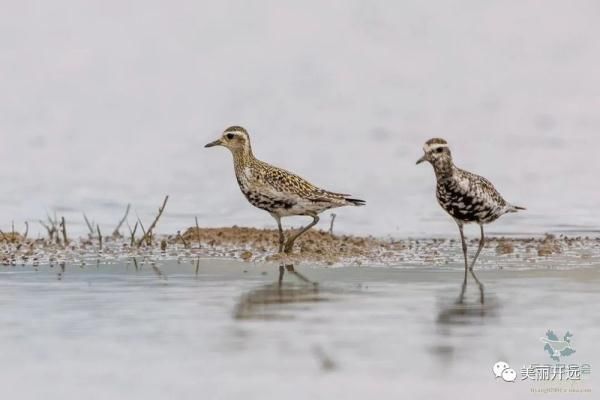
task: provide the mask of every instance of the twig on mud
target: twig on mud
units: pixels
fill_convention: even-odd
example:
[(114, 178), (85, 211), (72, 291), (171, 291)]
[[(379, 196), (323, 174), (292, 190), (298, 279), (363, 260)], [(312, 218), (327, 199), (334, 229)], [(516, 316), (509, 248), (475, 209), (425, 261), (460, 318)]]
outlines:
[(197, 216), (195, 216), (196, 230), (197, 239), (198, 243), (198, 248), (201, 248), (200, 241), (200, 230), (198, 222), (198, 220)]
[(85, 213), (83, 213), (83, 216), (86, 224), (89, 230), (90, 237), (93, 237), (94, 233), (95, 235), (94, 224), (89, 221)]
[(182, 236), (180, 231), (177, 231), (176, 241), (179, 240), (181, 240), (184, 245), (185, 248), (188, 248), (189, 246), (187, 242), (183, 236)]
[(29, 228), (29, 225), (27, 221), (24, 222), (25, 226), (25, 230), (22, 241), (25, 242), (27, 240)]
[(132, 231), (131, 227), (128, 225), (130, 233), (130, 245), (132, 248), (135, 242), (135, 234), (137, 230), (138, 224), (137, 220)]
[(331, 216), (331, 218), (329, 232), (330, 235), (333, 236), (333, 232), (334, 222), (336, 218), (337, 215), (334, 213), (332, 213)]
[(60, 218), (62, 219), (61, 220), (60, 225), (62, 229), (62, 234), (63, 238), (64, 246), (67, 246), (69, 242), (67, 237), (66, 224), (64, 216)]
[(126, 210), (124, 215), (114, 230), (112, 234), (113, 237), (120, 237), (122, 236), (119, 231), (121, 227), (126, 220), (128, 216), (131, 206), (131, 204), (127, 204)]
[(137, 223), (142, 231), (142, 237), (145, 237), (146, 235), (146, 231), (142, 222), (140, 218), (138, 217)]
[(54, 218), (50, 217), (49, 213), (48, 215), (47, 213), (47, 218), (52, 228), (52, 229), (54, 236), (55, 234), (56, 244), (60, 245), (59, 228), (59, 222), (55, 212), (54, 214)]
[(103, 242), (102, 235), (100, 230), (99, 225), (96, 225), (97, 231), (99, 242), (99, 250), (102, 251), (103, 247)]
[(150, 243), (151, 245), (151, 237), (153, 230), (154, 229), (166, 206), (167, 202), (169, 198), (169, 195), (166, 195), (161, 206), (158, 210), (158, 213), (156, 217), (145, 233), (143, 237), (138, 241), (138, 246), (139, 248), (142, 244), (145, 239), (149, 245)]
[(47, 230), (50, 242), (51, 241), (52, 241), (54, 237), (56, 230), (54, 226), (50, 226), (43, 221), (39, 219), (39, 223)]

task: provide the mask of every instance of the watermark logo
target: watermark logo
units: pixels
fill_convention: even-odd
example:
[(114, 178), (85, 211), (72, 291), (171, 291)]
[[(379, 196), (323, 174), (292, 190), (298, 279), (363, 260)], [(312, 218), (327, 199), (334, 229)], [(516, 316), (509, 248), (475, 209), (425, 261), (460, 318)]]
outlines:
[(591, 368), (590, 364), (557, 364), (553, 365), (549, 364), (529, 364), (521, 368), (521, 380), (544, 381), (578, 381), (583, 379), (585, 375), (589, 375), (591, 372)]
[(561, 339), (551, 330), (547, 330), (545, 337), (541, 337), (540, 340), (545, 343), (544, 350), (549, 354), (551, 359), (557, 362), (561, 362), (561, 357), (566, 357), (576, 352), (571, 342), (573, 335), (568, 330), (565, 334)]
[[(543, 349), (555, 363), (531, 363), (523, 366), (520, 370), (520, 379), (517, 379), (517, 371), (504, 361), (498, 361), (493, 365), (492, 370), (497, 381), (500, 377), (504, 382), (512, 382), (529, 380), (535, 382), (565, 382), (581, 381), (591, 374), (591, 365), (587, 363), (571, 363), (567, 364), (561, 361), (562, 359), (570, 356), (576, 352), (572, 340), (573, 334), (568, 330), (561, 338), (552, 330), (547, 330), (544, 337), (540, 337), (540, 341), (545, 344)], [(576, 389), (569, 388), (570, 392)]]
[(506, 362), (502, 361), (497, 361), (492, 368), (494, 374), (496, 379), (501, 378), (506, 382), (515, 382), (517, 374), (515, 370), (511, 368)]

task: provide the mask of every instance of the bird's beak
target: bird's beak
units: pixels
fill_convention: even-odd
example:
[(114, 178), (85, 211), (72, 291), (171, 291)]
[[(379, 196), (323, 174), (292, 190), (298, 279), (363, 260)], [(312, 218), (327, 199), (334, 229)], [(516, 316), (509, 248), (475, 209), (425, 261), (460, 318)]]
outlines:
[(209, 143), (204, 146), (206, 148), (208, 148), (216, 146), (222, 145), (222, 143), (221, 139), (218, 139), (214, 141)]
[(426, 161), (426, 157), (424, 154), (422, 157), (418, 159), (416, 163), (417, 165), (425, 161)]

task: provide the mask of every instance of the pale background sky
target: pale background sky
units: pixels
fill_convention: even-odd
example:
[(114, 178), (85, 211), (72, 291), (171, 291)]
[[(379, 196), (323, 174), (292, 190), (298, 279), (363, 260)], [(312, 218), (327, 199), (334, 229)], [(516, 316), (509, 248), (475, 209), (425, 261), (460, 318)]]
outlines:
[(275, 225), (268, 214), (248, 205), (236, 186), (230, 155), (223, 149), (203, 149), (205, 143), (216, 138), (227, 125), (241, 124), (250, 131), (257, 157), (300, 174), (319, 185), (366, 199), (369, 207), (339, 210), (339, 231), (404, 237), (414, 235), (454, 235), (456, 228), (435, 202), (433, 173), (428, 165), (414, 166), (424, 140), (440, 135), (449, 141), (458, 165), (490, 178), (509, 201), (528, 207), (526, 214), (506, 216), (492, 227), (491, 232), (528, 234), (556, 230), (598, 230), (600, 195), (598, 188), (600, 113), (600, 3), (593, 1), (465, 1), (461, 2), (383, 1), (250, 1), (59, 1), (0, 1), (0, 228), (45, 217), (46, 211), (64, 214), (75, 232), (83, 232), (82, 210), (110, 231), (129, 201), (142, 219), (149, 219), (167, 192), (172, 197), (159, 230), (170, 233), (191, 225), (196, 214), (204, 226), (248, 225), (262, 227)]

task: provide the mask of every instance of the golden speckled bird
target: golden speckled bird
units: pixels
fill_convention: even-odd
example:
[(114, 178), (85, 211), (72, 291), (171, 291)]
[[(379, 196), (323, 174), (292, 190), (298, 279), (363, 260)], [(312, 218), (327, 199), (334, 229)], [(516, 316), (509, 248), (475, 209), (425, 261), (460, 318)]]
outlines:
[[(291, 253), (295, 240), (319, 222), (318, 214), (329, 209), (350, 205), (355, 206), (364, 206), (365, 201), (349, 197), (350, 195), (332, 192), (319, 188), (297, 175), (259, 160), (253, 156), (249, 135), (246, 130), (239, 126), (231, 126), (225, 130), (220, 138), (206, 145), (205, 147), (223, 146), (229, 149), (233, 156), (235, 174), (240, 188), (242, 192), (251, 204), (270, 213), (276, 221), (279, 229), (279, 252)], [(285, 240), (280, 218), (287, 216), (309, 216), (313, 218), (312, 222)]]

